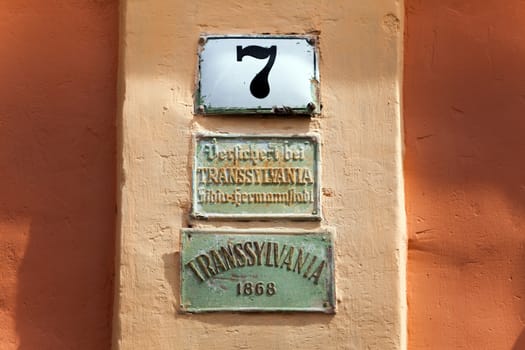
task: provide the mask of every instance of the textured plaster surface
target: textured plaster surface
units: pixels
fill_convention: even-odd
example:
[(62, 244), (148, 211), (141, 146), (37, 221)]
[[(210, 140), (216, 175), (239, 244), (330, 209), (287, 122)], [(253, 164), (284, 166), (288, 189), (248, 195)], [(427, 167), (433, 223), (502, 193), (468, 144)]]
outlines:
[(108, 349), (111, 345), (111, 329), (113, 290), (115, 222), (115, 133), (118, 33), (118, 1), (106, 0), (4, 0), (0, 4), (0, 350), (19, 350)]
[[(399, 94), (403, 3), (396, 1), (271, 1), (257, 2), (235, 1), (175, 1), (123, 1), (121, 36), (121, 86), (122, 118), (120, 124), (121, 159), (119, 180), (121, 193), (114, 333), (114, 349), (403, 349), (405, 345), (405, 255), (404, 192), (402, 182), (400, 103)], [(337, 314), (239, 314), (233, 313), (186, 315), (178, 313), (179, 295), (179, 229), (191, 225), (195, 227), (282, 227), (315, 228), (321, 225), (335, 227)], [(191, 134), (198, 131), (245, 133), (295, 133), (320, 132), (322, 141), (322, 201), (324, 218), (323, 222), (189, 222), (191, 187)], [(322, 115), (313, 119), (214, 117), (192, 116), (198, 39), (200, 33), (319, 33)]]
[(522, 34), (525, 3), (517, 0), (499, 1), (495, 0), (429, 1), (407, 0), (407, 13), (405, 71), (406, 180), (409, 229), (409, 348), (425, 350), (460, 349), (470, 350), (525, 349), (525, 273), (525, 164), (522, 159), (525, 148), (525, 106), (524, 83), (525, 40)]

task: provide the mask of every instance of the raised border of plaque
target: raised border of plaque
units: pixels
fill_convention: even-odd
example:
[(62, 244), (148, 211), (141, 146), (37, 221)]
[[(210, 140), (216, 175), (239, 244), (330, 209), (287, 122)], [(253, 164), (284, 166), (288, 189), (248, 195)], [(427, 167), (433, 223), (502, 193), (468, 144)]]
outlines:
[(289, 135), (245, 135), (198, 133), (194, 135), (194, 161), (192, 173), (192, 205), (191, 216), (196, 219), (269, 220), (270, 219), (321, 220), (320, 195), (319, 136), (315, 134)]
[(335, 288), (333, 232), (329, 229), (311, 230), (275, 229), (182, 229), (180, 241), (180, 262), (181, 266), (180, 285), (180, 311), (194, 313), (228, 311), (243, 312), (312, 312), (335, 313)]
[(237, 35), (202, 35), (199, 40), (198, 63), (194, 104), (194, 113), (201, 115), (260, 115), (311, 116), (320, 113), (321, 109), (319, 94), (319, 70), (318, 65), (319, 55), (316, 36), (311, 34), (299, 35), (235, 34)]

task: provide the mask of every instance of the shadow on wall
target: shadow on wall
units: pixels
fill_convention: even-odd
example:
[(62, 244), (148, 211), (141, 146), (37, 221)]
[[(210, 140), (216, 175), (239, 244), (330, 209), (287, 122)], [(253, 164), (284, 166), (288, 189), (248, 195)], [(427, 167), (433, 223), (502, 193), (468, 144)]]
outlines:
[[(57, 1), (25, 0), (0, 2), (0, 76), (2, 80), (0, 87), (0, 218), (26, 218), (31, 224), (29, 234), (17, 233), (16, 241), (6, 242), (0, 237), (0, 244), (25, 245), (26, 249), (20, 251), (18, 268), (1, 270), (13, 281), (7, 288), (16, 288), (16, 300), (2, 300), (0, 307), (12, 308), (15, 336), (3, 334), (18, 341), (10, 345), (0, 345), (23, 350), (68, 349), (109, 349), (111, 342), (111, 319), (115, 223), (115, 138), (118, 0), (65, 0)], [(0, 256), (0, 264), (4, 264), (5, 256)]]
[(522, 329), (525, 312), (525, 235), (525, 164), (522, 159), (525, 148), (525, 39), (519, 35), (523, 30), (524, 2), (516, 0), (502, 2), (497, 0), (436, 1), (406, 0), (407, 19), (405, 53), (404, 108), (406, 152), (405, 171), (409, 228), (409, 333), (411, 349), (525, 349), (525, 340), (523, 334), (516, 340)]
[(517, 340), (512, 349), (513, 350), (521, 350), (525, 349), (525, 331), (523, 331)]

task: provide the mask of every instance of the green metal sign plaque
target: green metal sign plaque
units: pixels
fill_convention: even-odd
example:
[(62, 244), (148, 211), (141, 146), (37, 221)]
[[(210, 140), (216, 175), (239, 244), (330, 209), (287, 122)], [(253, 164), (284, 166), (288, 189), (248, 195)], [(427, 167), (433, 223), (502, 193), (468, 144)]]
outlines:
[(195, 152), (193, 172), (193, 197), (192, 214), (193, 218), (240, 219), (267, 219), (276, 218), (317, 220), (321, 218), (319, 195), (319, 144), (317, 135), (271, 136), (197, 134), (195, 138)]
[(314, 231), (282, 230), (258, 230), (182, 229), (181, 234), (181, 310), (185, 312), (235, 311), (244, 312), (293, 311), (334, 313), (335, 299), (332, 235), (327, 231)]

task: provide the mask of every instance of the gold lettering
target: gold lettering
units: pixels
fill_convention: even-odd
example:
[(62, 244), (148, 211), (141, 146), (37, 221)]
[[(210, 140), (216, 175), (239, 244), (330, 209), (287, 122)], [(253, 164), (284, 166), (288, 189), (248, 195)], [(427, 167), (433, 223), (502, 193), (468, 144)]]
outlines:
[(262, 252), (264, 248), (266, 243), (264, 242), (262, 242), (262, 246), (261, 244), (260, 246), (258, 242), (254, 242), (255, 252), (255, 253), (257, 257), (257, 265), (261, 266), (261, 258)]
[(301, 272), (301, 270), (304, 264), (308, 259), (310, 254), (308, 252), (306, 255), (303, 261), (303, 258), (302, 260), (303, 254), (303, 250), (301, 249), (299, 249), (297, 259), (293, 269), (293, 272), (297, 272), (299, 275)]
[(314, 255), (312, 260), (309, 265), (307, 269), (303, 275), (304, 278), (307, 278), (313, 265), (317, 259), (318, 258)]
[(217, 156), (217, 148), (216, 141), (214, 138), (212, 142), (214, 144), (210, 145), (205, 145), (204, 148), (204, 153), (208, 154), (207, 155), (208, 160), (212, 160), (216, 158)]
[(304, 160), (305, 156), (305, 148), (303, 147), (299, 147), (299, 160)]
[(287, 161), (291, 159), (292, 157), (292, 152), (293, 151), (289, 150), (288, 141), (284, 141), (284, 153), (283, 151), (284, 160)]
[(210, 179), (213, 183), (218, 184), (217, 175), (217, 169), (215, 168), (209, 168), (208, 175), (208, 184), (210, 183)]
[(268, 149), (269, 148), (266, 153), (266, 156), (269, 161), (271, 157), (274, 161), (278, 160), (278, 158), (276, 156), (275, 148), (270, 145), (268, 145)]
[(196, 169), (196, 176), (200, 184), (214, 184), (218, 185), (237, 184), (275, 184), (273, 185), (288, 184), (292, 185), (297, 184), (306, 185), (315, 183), (313, 173), (310, 168), (284, 167), (267, 168), (259, 167), (248, 168), (238, 167), (201, 167)]
[(223, 184), (227, 183), (227, 179), (226, 172), (225, 168), (219, 168), (218, 171), (218, 182)]
[(276, 184), (278, 183), (277, 180), (277, 176), (278, 168), (272, 168), (270, 169), (271, 177), (271, 182), (272, 184)]
[[(300, 276), (308, 262), (308, 266), (301, 276), (317, 285), (327, 264), (327, 260), (321, 260), (316, 268), (316, 264), (318, 257), (307, 252), (305, 253), (302, 249), (298, 249), (298, 253), (294, 264), (295, 246), (282, 245), (280, 250), (278, 242), (266, 242), (246, 241), (248, 242), (234, 244), (230, 243), (215, 250), (211, 250), (206, 254), (202, 254), (186, 263), (185, 266), (190, 269), (201, 282), (218, 274), (234, 268), (247, 266), (262, 265), (262, 256), (264, 253), (264, 266), (273, 267), (280, 267), (282, 269), (285, 265), (287, 271), (297, 272)], [(263, 252), (266, 246), (266, 250), (263, 254)]]
[(187, 266), (195, 273), (195, 275), (202, 281), (206, 280), (204, 278), (201, 274), (197, 269), (193, 262), (194, 261), (189, 261), (189, 262), (184, 265)]
[(304, 168), (303, 177), (302, 181), (307, 184), (312, 184), (314, 183), (313, 179), (313, 175), (311, 173), (309, 168)]
[(282, 168), (277, 168), (276, 171), (276, 182), (279, 183), (284, 184), (285, 182), (285, 176), (284, 169)]
[(246, 174), (246, 169), (242, 168), (238, 168), (238, 183), (244, 183), (246, 180), (245, 176)]
[(218, 274), (221, 271), (219, 270), (226, 271), (227, 271), (227, 269), (219, 255), (216, 250), (210, 250), (209, 253), (210, 256), (216, 271), (217, 271)]
[(225, 247), (221, 247), (220, 251), (226, 264), (227, 270), (237, 267), (235, 259), (232, 250), (232, 246), (233, 245), (229, 244), (227, 250)]
[(242, 248), (242, 244), (240, 243), (236, 244), (235, 244), (233, 248), (236, 259), (237, 265), (240, 267), (244, 267), (246, 264), (246, 256), (243, 251)]
[(287, 265), (287, 270), (289, 271), (291, 270), (292, 260), (294, 253), (294, 248), (295, 247), (291, 246), (288, 251), (286, 255), (283, 259), (281, 264), (280, 267), (281, 268), (284, 266), (282, 265)]
[(272, 170), (265, 168), (267, 169), (263, 169), (263, 184), (266, 184), (271, 183), (272, 180), (270, 171)]
[(205, 174), (205, 169), (207, 168), (197, 168), (196, 172), (199, 180), (198, 180), (200, 184), (205, 184), (206, 182), (204, 174)]
[(235, 154), (236, 156), (236, 150), (234, 149), (232, 150), (228, 150), (227, 152), (228, 156), (228, 160), (234, 160), (234, 163), (237, 164), (237, 160)]
[(247, 254), (248, 259), (247, 264), (249, 266), (253, 266), (255, 263), (257, 258), (252, 248), (252, 242), (245, 242), (244, 245), (244, 249)]
[(260, 184), (262, 181), (261, 170), (260, 168), (256, 168), (254, 169), (255, 179), (255, 183), (256, 183)]
[(255, 203), (263, 203), (264, 201), (264, 193), (255, 193)]
[(274, 256), (274, 266), (277, 268), (279, 265), (280, 258), (283, 256), (284, 250), (285, 250), (287, 246), (285, 244), (281, 250), (280, 255), (279, 253), (279, 247), (277, 242), (273, 244)]
[(245, 184), (252, 184), (253, 182), (254, 173), (253, 175), (253, 169), (248, 168), (247, 170), (246, 168), (246, 179)]
[(316, 284), (317, 286), (321, 274), (323, 269), (325, 265), (325, 261), (323, 260), (321, 263), (308, 279), (309, 280), (312, 278), (314, 278), (314, 284)]
[(296, 177), (297, 172), (297, 168), (286, 168), (287, 182), (290, 184), (296, 184), (297, 180), (297, 175)]
[(236, 184), (238, 183), (237, 174), (238, 173), (237, 168), (229, 168), (228, 175), (228, 183), (231, 184)]
[(271, 256), (271, 247), (272, 243), (270, 242), (267, 243), (266, 257), (265, 266), (269, 266), (270, 267), (274, 265), (271, 265), (270, 254)]
[(197, 262), (201, 269), (208, 278), (215, 275), (216, 271), (213, 270), (210, 265), (211, 262), (209, 258), (206, 254), (200, 254), (196, 259)]

